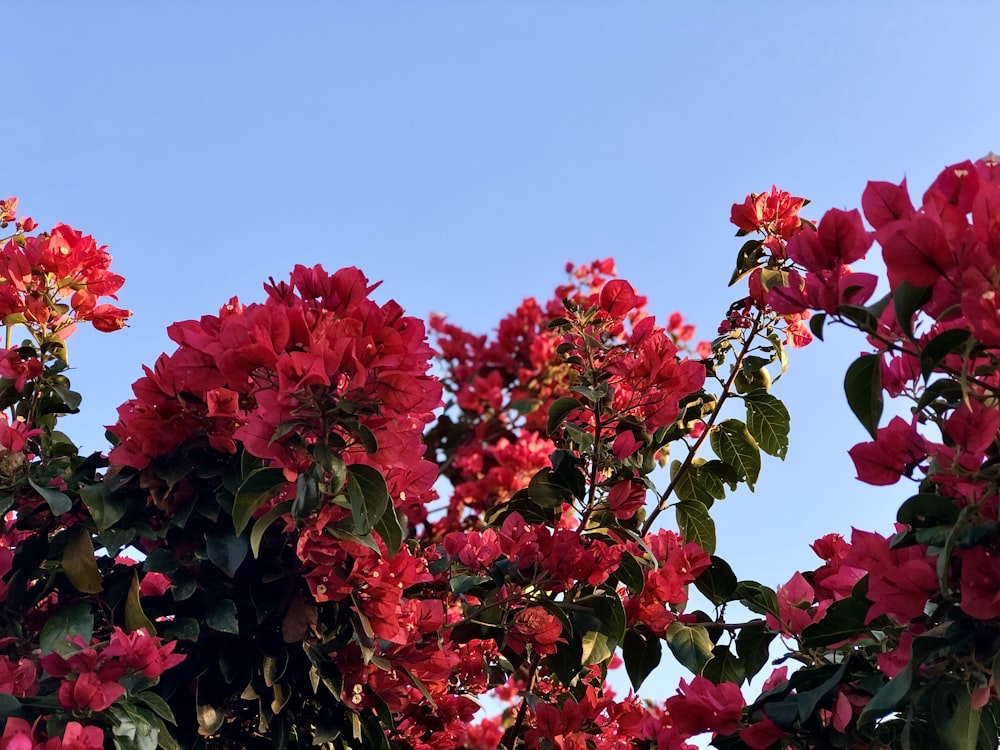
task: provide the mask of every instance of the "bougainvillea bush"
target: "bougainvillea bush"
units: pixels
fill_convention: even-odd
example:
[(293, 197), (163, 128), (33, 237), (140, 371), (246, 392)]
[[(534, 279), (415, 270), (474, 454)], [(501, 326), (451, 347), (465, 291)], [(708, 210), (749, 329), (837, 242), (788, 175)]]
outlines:
[[(488, 336), (473, 334), (443, 316), (425, 323), (378, 297), (362, 270), (295, 267), (287, 280), (267, 282), (260, 303), (231, 299), (216, 313), (169, 328), (176, 349), (146, 368), (109, 429), (109, 452), (82, 457), (57, 420), (81, 406), (68, 378), (67, 340), (77, 324), (114, 332), (131, 314), (111, 303), (122, 285), (103, 246), (64, 224), (41, 234), (12, 198), (0, 203), (0, 311), (8, 338), (0, 356), (0, 720), (0, 750), (313, 747), (423, 750), (455, 748), (691, 748), (699, 735), (719, 748), (997, 748), (999, 732), (994, 665), (1000, 653), (1000, 299), (1000, 162), (992, 155), (946, 168), (915, 207), (905, 184), (869, 183), (858, 211), (831, 210), (815, 224), (801, 217), (806, 201), (774, 188), (733, 205), (731, 219), (744, 239), (730, 284), (738, 289), (713, 341), (700, 341), (680, 313), (659, 322), (646, 311), (646, 299), (605, 260), (574, 267), (548, 301), (527, 299)], [(791, 417), (777, 395), (791, 349), (804, 346), (834, 323), (857, 329), (863, 354), (845, 370), (846, 401), (873, 438), (849, 451), (864, 483), (903, 486), (896, 528), (817, 539), (818, 566), (774, 587), (740, 578), (717, 551), (712, 507), (742, 484), (754, 490), (765, 454), (786, 458)], [(665, 658), (692, 672), (669, 698), (645, 699), (641, 685)], [(877, 276), (850, 268), (880, 245), (891, 292), (876, 300)], [(633, 689), (623, 694), (608, 683), (608, 670), (622, 670)], [(902, 399), (901, 417), (881, 418), (884, 397)]]

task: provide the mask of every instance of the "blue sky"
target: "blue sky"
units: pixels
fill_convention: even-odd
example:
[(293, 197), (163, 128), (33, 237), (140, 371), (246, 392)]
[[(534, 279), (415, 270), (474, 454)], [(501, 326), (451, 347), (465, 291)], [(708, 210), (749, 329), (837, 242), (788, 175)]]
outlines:
[[(1000, 5), (986, 1), (955, 4), (875, 3), (425, 2), (267, 4), (245, 1), (207, 3), (12, 3), (4, 8), (6, 109), (0, 131), (4, 148), (2, 196), (20, 195), (21, 209), (45, 226), (65, 220), (110, 246), (116, 270), (127, 278), (120, 303), (136, 312), (130, 329), (112, 336), (82, 331), (70, 344), (73, 383), (85, 395), (84, 411), (66, 426), (87, 449), (103, 449), (103, 430), (141, 369), (169, 345), (163, 329), (171, 322), (213, 312), (234, 293), (246, 302), (262, 298), (261, 282), (286, 275), (294, 263), (359, 266), (414, 315), (441, 312), (470, 329), (487, 331), (525, 295), (546, 295), (563, 279), (563, 264), (612, 256), (660, 317), (680, 309), (709, 338), (735, 293), (726, 286), (739, 244), (728, 221), (730, 204), (773, 184), (814, 201), (805, 213), (817, 219), (827, 207), (857, 207), (866, 181), (908, 179), (917, 197), (943, 166), (1000, 149), (995, 34), (1000, 25)], [(829, 341), (793, 354), (790, 374), (775, 388), (793, 412), (792, 446), (786, 464), (770, 460), (755, 492), (719, 504), (720, 550), (741, 575), (776, 584), (814, 561), (806, 545), (827, 531), (887, 527), (909, 488), (872, 489), (856, 483), (846, 449), (865, 437), (841, 395), (842, 374), (863, 343), (850, 335), (831, 335)]]

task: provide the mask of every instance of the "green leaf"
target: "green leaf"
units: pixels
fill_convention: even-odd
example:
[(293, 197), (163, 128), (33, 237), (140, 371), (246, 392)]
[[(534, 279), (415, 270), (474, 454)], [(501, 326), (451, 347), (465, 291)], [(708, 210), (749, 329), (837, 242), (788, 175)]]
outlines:
[(611, 658), (614, 652), (608, 635), (599, 631), (587, 631), (581, 637), (582, 650), (581, 661), (582, 666), (601, 663)]
[(11, 694), (7, 693), (0, 693), (0, 719), (6, 719), (21, 712), (22, 706), (19, 700)]
[(709, 464), (725, 464), (721, 461), (707, 462), (700, 458), (696, 458), (683, 469), (683, 473), (678, 475), (684, 465), (679, 461), (673, 461), (671, 465), (671, 478), (674, 482), (673, 487), (673, 492), (679, 500), (687, 500), (700, 502), (707, 507), (711, 506), (716, 499), (723, 499), (725, 495), (725, 490), (719, 470), (710, 470), (706, 471), (703, 467)]
[(623, 641), (623, 657), (627, 673), (634, 689), (637, 691), (646, 678), (660, 663), (662, 656), (662, 644), (660, 639), (643, 629), (631, 628), (626, 631)]
[(807, 648), (819, 648), (832, 645), (868, 631), (865, 619), (871, 606), (868, 602), (852, 597), (848, 597), (832, 603), (823, 618), (807, 626), (803, 631), (803, 645)]
[(546, 430), (548, 435), (554, 434), (559, 428), (570, 413), (577, 409), (583, 408), (583, 404), (578, 399), (571, 397), (560, 397), (549, 406), (548, 413), (547, 427)]
[(89, 644), (93, 633), (94, 623), (94, 618), (89, 604), (81, 603), (60, 609), (48, 619), (41, 632), (39, 642), (42, 656), (53, 652), (66, 658), (79, 650), (77, 646), (70, 643), (66, 638), (70, 637), (79, 636), (85, 644)]
[(352, 714), (352, 716), (359, 716), (361, 725), (362, 745), (366, 750), (391, 750), (384, 728), (377, 717), (369, 711), (358, 714)]
[(177, 617), (163, 633), (164, 638), (170, 640), (186, 640), (196, 643), (200, 636), (200, 627), (198, 621), (191, 617)]
[(354, 432), (364, 447), (367, 454), (374, 454), (378, 449), (377, 439), (371, 429), (363, 424), (358, 423), (354, 428)]
[(945, 684), (939, 686), (932, 695), (931, 704), (931, 715), (932, 725), (939, 739), (941, 750), (976, 750), (978, 742), (981, 712), (972, 708), (969, 690), (967, 685)]
[(762, 390), (756, 390), (744, 395), (747, 412), (747, 429), (756, 441), (761, 449), (770, 455), (784, 459), (788, 450), (790, 425), (790, 415), (784, 404), (775, 396)]
[(137, 572), (134, 572), (132, 581), (125, 601), (125, 623), (127, 632), (134, 632), (144, 628), (148, 634), (154, 637), (157, 633), (154, 624), (149, 619), (144, 612), (140, 602), (140, 586)]
[(752, 491), (758, 478), (761, 466), (760, 450), (756, 441), (741, 421), (734, 419), (728, 419), (711, 428), (710, 433), (710, 441), (713, 449), (718, 457), (735, 468), (742, 481), (746, 482), (748, 488)]
[(618, 581), (626, 586), (632, 596), (638, 596), (642, 591), (644, 587), (645, 576), (643, 568), (634, 555), (626, 550), (623, 552), (621, 561), (615, 575)]
[(713, 648), (711, 660), (707, 663), (702, 671), (702, 676), (717, 684), (724, 682), (731, 682), (737, 685), (741, 685), (745, 678), (745, 670), (740, 660), (730, 652), (726, 646), (719, 645)]
[[(835, 690), (848, 666), (849, 660), (845, 659), (829, 678), (816, 687), (806, 690), (799, 688), (796, 698), (800, 723), (805, 723), (815, 710), (816, 706), (826, 695)], [(816, 670), (816, 674), (821, 674), (825, 667)]]
[(96, 526), (100, 530), (105, 530), (112, 526), (124, 516), (126, 509), (125, 499), (120, 496), (111, 493), (106, 483), (102, 482), (97, 482), (93, 484), (83, 484), (79, 490), (79, 495), (87, 507)]
[(210, 561), (229, 577), (233, 578), (246, 557), (249, 546), (247, 539), (234, 533), (210, 533), (206, 534), (207, 553)]
[(947, 355), (963, 349), (975, 340), (967, 329), (957, 328), (942, 332), (926, 343), (920, 353), (921, 372), (926, 382), (935, 369)]
[(819, 313), (811, 317), (809, 321), (809, 327), (812, 333), (818, 340), (823, 341), (824, 337), (823, 330), (827, 315), (826, 313)]
[(280, 517), (291, 511), (293, 500), (288, 500), (277, 504), (270, 509), (267, 513), (256, 520), (250, 534), (250, 548), (254, 557), (259, 558), (259, 548), (266, 530)]
[(738, 583), (736, 576), (727, 562), (719, 556), (711, 555), (711, 565), (703, 571), (694, 582), (699, 591), (703, 594), (715, 605), (723, 604), (734, 599)]
[(764, 621), (759, 621), (741, 629), (736, 639), (736, 649), (744, 668), (746, 678), (751, 679), (766, 665), (770, 657), (770, 644), (775, 638), (777, 634), (768, 630)]
[(114, 722), (112, 728), (112, 733), (115, 746), (117, 750), (156, 750), (159, 731), (154, 715), (147, 711), (132, 705), (126, 701), (121, 701), (114, 704), (109, 710)]
[(909, 695), (913, 678), (913, 663), (911, 662), (893, 678), (879, 689), (864, 708), (858, 718), (858, 726), (863, 730), (871, 727), (883, 716), (897, 709)]
[(390, 558), (397, 554), (401, 548), (404, 535), (404, 531), (399, 516), (395, 507), (390, 503), (383, 514), (376, 522), (374, 528), (387, 547), (388, 555)]
[(573, 492), (560, 481), (558, 476), (549, 468), (543, 468), (532, 476), (528, 488), (528, 494), (532, 501), (545, 508), (558, 508), (565, 502), (571, 502), (574, 496)]
[(904, 335), (909, 339), (913, 340), (913, 316), (918, 309), (931, 299), (931, 287), (919, 287), (901, 279), (895, 286), (892, 293), (895, 317)]
[(849, 405), (856, 416), (873, 438), (877, 438), (877, 431), (882, 412), (883, 402), (881, 379), (881, 357), (873, 355), (862, 355), (850, 365), (845, 375), (844, 388)]
[(251, 472), (239, 487), (234, 500), (233, 511), (233, 520), (236, 533), (241, 534), (259, 507), (279, 493), (288, 483), (281, 469), (273, 468), (259, 468)]
[(63, 554), (62, 561), (63, 572), (73, 586), (80, 592), (86, 594), (95, 594), (103, 591), (103, 579), (98, 565), (90, 532), (81, 525), (69, 532), (70, 539)]
[(227, 633), (238, 635), (240, 631), (237, 615), (237, 607), (233, 601), (226, 599), (221, 599), (213, 602), (206, 608), (205, 622), (208, 627), (219, 632)]
[(136, 700), (143, 703), (147, 706), (157, 715), (169, 723), (176, 725), (176, 720), (170, 707), (164, 699), (156, 693), (149, 690), (145, 690), (132, 696)]
[(63, 492), (39, 485), (34, 480), (29, 478), (29, 484), (47, 503), (53, 515), (58, 516), (69, 511), (72, 507), (72, 500)]
[(613, 653), (624, 636), (627, 619), (622, 601), (616, 590), (610, 587), (599, 589), (604, 592), (605, 596), (595, 596), (592, 600), (592, 605), (596, 616), (600, 619), (602, 624), (600, 630), (609, 636), (609, 647)]
[(753, 612), (760, 614), (771, 614), (775, 617), (779, 617), (778, 605), (776, 593), (771, 589), (755, 581), (746, 580), (739, 582), (735, 593), (741, 603)]
[(678, 525), (682, 536), (686, 542), (693, 542), (697, 544), (706, 552), (710, 554), (715, 553), (716, 543), (716, 534), (715, 525), (706, 506), (702, 503), (695, 500), (686, 500), (676, 504), (675, 508)]
[(911, 497), (902, 504), (897, 513), (897, 522), (916, 528), (930, 527), (953, 524), (959, 517), (959, 509), (952, 499), (935, 494), (921, 493)]
[(836, 309), (838, 314), (856, 324), (861, 331), (868, 333), (873, 333), (878, 330), (879, 318), (871, 309), (863, 306), (849, 305), (843, 304)]
[(377, 469), (363, 464), (355, 464), (348, 467), (347, 492), (351, 505), (355, 532), (360, 536), (368, 535), (385, 512), (391, 504), (385, 479)]
[(713, 644), (705, 628), (697, 625), (688, 625), (675, 621), (668, 626), (665, 635), (665, 639), (672, 653), (677, 660), (694, 674), (700, 674), (704, 667), (712, 657)]
[(728, 286), (731, 286), (737, 281), (758, 266), (760, 260), (764, 253), (762, 240), (756, 239), (746, 241), (738, 253), (736, 265)]

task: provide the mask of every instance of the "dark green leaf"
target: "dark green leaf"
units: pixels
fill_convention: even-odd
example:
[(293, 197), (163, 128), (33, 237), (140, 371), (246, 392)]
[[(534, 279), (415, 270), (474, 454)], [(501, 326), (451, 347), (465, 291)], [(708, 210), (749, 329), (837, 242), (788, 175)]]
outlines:
[(877, 438), (877, 431), (883, 407), (883, 400), (881, 382), (881, 357), (873, 355), (862, 355), (850, 365), (845, 376), (844, 389), (850, 407), (861, 423), (873, 437)]
[(868, 602), (851, 597), (836, 601), (831, 605), (822, 619), (806, 627), (803, 632), (803, 645), (807, 648), (819, 648), (837, 643), (868, 631), (865, 620), (871, 606)]
[(529, 482), (528, 491), (530, 498), (541, 507), (550, 508), (558, 508), (565, 502), (571, 502), (574, 496), (572, 491), (562, 483), (552, 470), (548, 468), (543, 468), (534, 475)]
[(375, 523), (374, 529), (386, 545), (389, 558), (393, 557), (401, 549), (404, 533), (400, 518), (395, 507), (390, 503), (383, 514)]
[(705, 665), (712, 657), (713, 644), (705, 628), (700, 626), (683, 624), (676, 621), (668, 626), (665, 635), (665, 639), (675, 658), (684, 666), (694, 674), (700, 674)]
[(702, 671), (702, 676), (717, 684), (724, 682), (731, 682), (737, 685), (741, 685), (745, 678), (744, 668), (740, 660), (730, 652), (726, 646), (716, 645), (712, 652), (712, 659), (707, 663)]
[(747, 412), (747, 429), (763, 451), (784, 460), (789, 444), (790, 416), (786, 407), (778, 398), (762, 390), (756, 390), (744, 395)]
[(460, 596), (474, 589), (492, 581), (491, 577), (485, 576), (467, 575), (461, 574), (452, 576), (450, 580), (450, 585), (452, 592), (455, 596)]
[(352, 510), (355, 532), (362, 536), (369, 534), (377, 522), (385, 512), (390, 503), (387, 486), (384, 477), (377, 469), (361, 464), (355, 464), (348, 467), (347, 491)]
[(943, 332), (928, 341), (921, 351), (920, 358), (921, 372), (926, 382), (935, 369), (948, 354), (961, 350), (974, 341), (972, 334), (965, 328), (955, 328)]
[(572, 411), (582, 408), (583, 404), (575, 398), (571, 397), (563, 397), (556, 399), (550, 406), (548, 410), (547, 434), (551, 435), (555, 433), (566, 418)]
[(191, 617), (177, 617), (163, 633), (164, 638), (171, 640), (187, 640), (196, 643), (200, 636), (200, 627), (198, 621)]
[(902, 504), (897, 513), (897, 522), (917, 528), (954, 524), (959, 515), (959, 510), (952, 499), (939, 495), (922, 493), (911, 497)]
[(623, 657), (627, 673), (634, 689), (637, 691), (646, 678), (660, 663), (662, 656), (662, 645), (660, 639), (656, 637), (647, 631), (631, 628), (626, 631), (623, 641)]
[(840, 305), (837, 309), (838, 314), (856, 324), (860, 330), (868, 333), (872, 333), (878, 330), (879, 318), (871, 309), (862, 306), (850, 305)]
[[(20, 701), (13, 695), (9, 693), (0, 693), (0, 719), (6, 719), (12, 716), (20, 713), (22, 707)], [(8, 747), (14, 746), (10, 744)]]
[[(836, 689), (850, 661), (845, 659), (837, 669), (821, 684), (808, 690), (799, 689), (797, 695), (799, 721), (805, 723), (815, 710), (817, 704), (826, 696)], [(821, 670), (816, 670), (817, 675)]]
[(809, 321), (809, 327), (812, 333), (820, 341), (824, 340), (823, 329), (827, 317), (827, 313), (819, 313), (812, 316)]
[(760, 450), (756, 441), (741, 421), (734, 419), (728, 419), (711, 428), (710, 439), (712, 447), (718, 457), (735, 468), (741, 481), (745, 481), (749, 489), (753, 490), (761, 468)]
[(630, 594), (637, 597), (643, 591), (645, 577), (644, 570), (633, 554), (627, 551), (623, 552), (621, 561), (615, 575), (618, 581), (628, 587)]
[(232, 601), (227, 599), (221, 599), (213, 602), (206, 608), (205, 622), (208, 627), (219, 632), (239, 635), (239, 627), (236, 604)]
[(242, 534), (257, 509), (267, 501), (279, 493), (288, 483), (281, 469), (273, 468), (261, 468), (252, 471), (242, 483), (234, 498), (233, 515), (234, 528), (237, 534)]
[(751, 679), (759, 672), (768, 661), (770, 656), (770, 644), (777, 635), (768, 630), (764, 621), (741, 628), (736, 640), (736, 649), (744, 668), (746, 678)]
[(250, 534), (250, 548), (254, 557), (258, 559), (260, 546), (266, 531), (278, 518), (290, 512), (294, 501), (288, 500), (277, 504), (271, 508), (268, 512), (256, 520)]
[(72, 507), (72, 501), (67, 495), (60, 491), (48, 487), (44, 487), (38, 484), (33, 480), (29, 478), (29, 484), (47, 503), (53, 515), (58, 516), (69, 511)]
[(705, 505), (695, 500), (685, 500), (675, 506), (676, 516), (681, 534), (685, 541), (697, 543), (704, 551), (710, 554), (714, 553), (716, 545), (716, 534), (715, 525)]
[(246, 557), (249, 546), (247, 539), (234, 533), (215, 533), (211, 532), (206, 534), (207, 553), (210, 561), (230, 578), (234, 577), (238, 569)]
[(858, 726), (863, 730), (871, 727), (882, 717), (898, 708), (909, 695), (913, 677), (913, 666), (912, 661), (893, 678), (879, 689), (862, 711), (858, 719)]
[(368, 454), (374, 454), (378, 449), (378, 445), (377, 440), (371, 429), (363, 424), (358, 423), (354, 429), (355, 433)]
[(94, 618), (89, 604), (82, 603), (59, 609), (48, 619), (41, 632), (39, 642), (42, 655), (56, 653), (65, 658), (78, 651), (78, 647), (67, 641), (67, 637), (80, 636), (85, 644), (89, 644), (93, 633), (94, 623)]
[(621, 598), (613, 588), (603, 588), (605, 596), (595, 596), (591, 601), (595, 614), (602, 623), (600, 631), (608, 636), (609, 648), (613, 652), (624, 636), (626, 625), (626, 616)]
[(731, 601), (735, 597), (738, 581), (729, 564), (723, 558), (711, 555), (711, 565), (702, 572), (694, 582), (699, 591), (707, 597), (713, 604), (718, 605)]
[(931, 288), (915, 286), (904, 280), (899, 280), (895, 286), (892, 293), (895, 317), (904, 335), (909, 339), (913, 339), (913, 316), (918, 309), (931, 299)]
[(79, 492), (81, 498), (87, 507), (98, 529), (103, 531), (112, 526), (124, 516), (126, 509), (125, 500), (120, 496), (109, 492), (107, 486), (104, 482), (81, 485)]
[[(746, 241), (738, 253), (736, 266), (729, 283), (730, 286), (758, 266), (760, 260), (763, 255), (763, 242), (758, 239)], [(741, 236), (738, 232), (737, 236)]]
[(735, 593), (743, 605), (757, 614), (770, 614), (779, 617), (777, 597), (773, 590), (755, 581), (744, 580), (739, 582)]

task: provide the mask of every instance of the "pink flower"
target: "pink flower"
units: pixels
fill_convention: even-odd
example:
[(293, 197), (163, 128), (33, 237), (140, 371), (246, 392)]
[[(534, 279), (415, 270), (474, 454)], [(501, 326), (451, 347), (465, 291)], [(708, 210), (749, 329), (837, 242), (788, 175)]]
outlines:
[(723, 734), (730, 734), (738, 729), (745, 704), (745, 700), (738, 686), (727, 681), (717, 685), (702, 676), (695, 676), (689, 684), (681, 678), (677, 696), (667, 699), (665, 707), (671, 718), (675, 728), (687, 735), (694, 735), (707, 731)]

